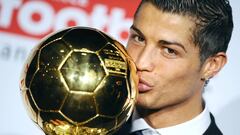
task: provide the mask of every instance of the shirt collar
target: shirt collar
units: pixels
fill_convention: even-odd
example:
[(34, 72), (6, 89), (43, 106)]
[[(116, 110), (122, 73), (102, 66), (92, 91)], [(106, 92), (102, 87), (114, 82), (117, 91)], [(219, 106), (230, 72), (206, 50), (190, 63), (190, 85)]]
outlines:
[[(191, 135), (201, 135), (206, 131), (209, 126), (211, 122), (210, 113), (206, 106), (203, 111), (197, 116), (191, 120), (188, 121), (174, 126), (163, 128), (158, 129), (154, 129), (149, 125), (146, 122), (143, 118), (139, 117), (139, 116), (136, 110), (134, 112), (132, 118), (132, 125), (131, 132), (135, 132), (134, 131), (147, 129), (156, 131), (162, 135), (174, 135), (178, 134)], [(190, 129), (192, 130), (189, 130)]]
[(152, 129), (152, 127), (148, 125), (144, 119), (140, 117), (136, 110), (137, 109), (135, 109), (132, 116), (132, 126), (130, 132), (134, 132), (140, 130), (148, 129)]

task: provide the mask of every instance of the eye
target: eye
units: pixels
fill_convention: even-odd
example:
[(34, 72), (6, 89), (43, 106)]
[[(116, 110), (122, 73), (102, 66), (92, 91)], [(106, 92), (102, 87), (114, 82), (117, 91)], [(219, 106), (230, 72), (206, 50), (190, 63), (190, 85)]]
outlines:
[(175, 54), (175, 50), (174, 50), (170, 48), (164, 48), (164, 51), (167, 53), (173, 55), (171, 54)]
[(137, 35), (135, 35), (134, 40), (138, 42), (143, 42), (144, 40), (145, 39)]
[(135, 42), (140, 43), (142, 43), (146, 40), (141, 36), (140, 36), (137, 34), (131, 34), (130, 38)]
[(165, 56), (169, 58), (175, 58), (177, 55), (177, 53), (174, 49), (165, 47), (164, 49), (163, 47), (163, 52), (164, 56)]

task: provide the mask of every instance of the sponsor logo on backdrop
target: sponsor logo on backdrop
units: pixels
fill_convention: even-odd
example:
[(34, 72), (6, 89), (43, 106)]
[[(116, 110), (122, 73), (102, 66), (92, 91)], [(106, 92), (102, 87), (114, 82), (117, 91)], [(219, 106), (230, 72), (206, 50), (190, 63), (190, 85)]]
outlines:
[(5, 44), (1, 44), (0, 49), (0, 60), (7, 61), (21, 61), (25, 60), (27, 54), (27, 50), (23, 47), (18, 47), (16, 48), (12, 47), (7, 43)]
[[(27, 40), (30, 38), (34, 39), (36, 41), (50, 33), (70, 26), (88, 26), (97, 28), (102, 30), (109, 34), (124, 44), (125, 44), (128, 36), (128, 31), (130, 26), (132, 22), (132, 18), (134, 10), (137, 5), (139, 0), (133, 0), (130, 2), (123, 0), (118, 0), (114, 1), (110, 0), (10, 0), (0, 0), (0, 33), (2, 34), (7, 33), (5, 34), (11, 37), (12, 33), (14, 36), (19, 35)], [(3, 41), (4, 45), (0, 49), (0, 60), (7, 60), (11, 56), (20, 55), (19, 52), (24, 53), (21, 48), (17, 49), (13, 49), (8, 41)], [(14, 55), (10, 55), (11, 53), (15, 53)]]

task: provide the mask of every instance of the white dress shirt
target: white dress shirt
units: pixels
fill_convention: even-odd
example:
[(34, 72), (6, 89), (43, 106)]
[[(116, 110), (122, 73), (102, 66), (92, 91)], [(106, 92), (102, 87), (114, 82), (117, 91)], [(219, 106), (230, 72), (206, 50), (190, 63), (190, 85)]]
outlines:
[(139, 130), (144, 130), (141, 132), (145, 135), (201, 135), (206, 131), (209, 126), (211, 122), (210, 113), (207, 108), (206, 106), (203, 111), (197, 116), (190, 120), (180, 124), (173, 126), (164, 128), (154, 129), (149, 125), (146, 122), (146, 121), (137, 114), (137, 111), (134, 111), (132, 119), (132, 125), (131, 132), (133, 132)]

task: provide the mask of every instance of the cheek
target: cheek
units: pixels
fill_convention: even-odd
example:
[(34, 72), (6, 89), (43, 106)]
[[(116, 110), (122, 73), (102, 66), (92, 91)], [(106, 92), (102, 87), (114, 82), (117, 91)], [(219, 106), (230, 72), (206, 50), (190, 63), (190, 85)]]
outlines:
[(127, 48), (126, 49), (130, 57), (133, 57), (131, 58), (135, 61), (137, 58), (140, 50), (139, 47), (135, 47), (134, 45), (127, 45)]
[(184, 62), (177, 64), (179, 63), (175, 62), (171, 64), (163, 64), (166, 65), (158, 69), (159, 70), (158, 74), (155, 74), (156, 78), (158, 75), (159, 81), (162, 80), (162, 84), (159, 82), (159, 85), (161, 85), (163, 86), (161, 87), (166, 87), (168, 92), (168, 89), (172, 89), (174, 91), (179, 89), (179, 91), (183, 91), (192, 88), (187, 88), (190, 87), (194, 87), (195, 84), (199, 78), (199, 72), (197, 67), (191, 64), (183, 63)]
[[(161, 74), (162, 77), (158, 77), (158, 81), (155, 93), (152, 93), (152, 98), (157, 98), (160, 100), (155, 104), (174, 104), (185, 100), (191, 97), (193, 97), (198, 89), (199, 86), (197, 80), (197, 76), (196, 78), (197, 73), (191, 73), (187, 70), (183, 70), (169, 69)], [(162, 98), (159, 99), (159, 97), (160, 97)]]

